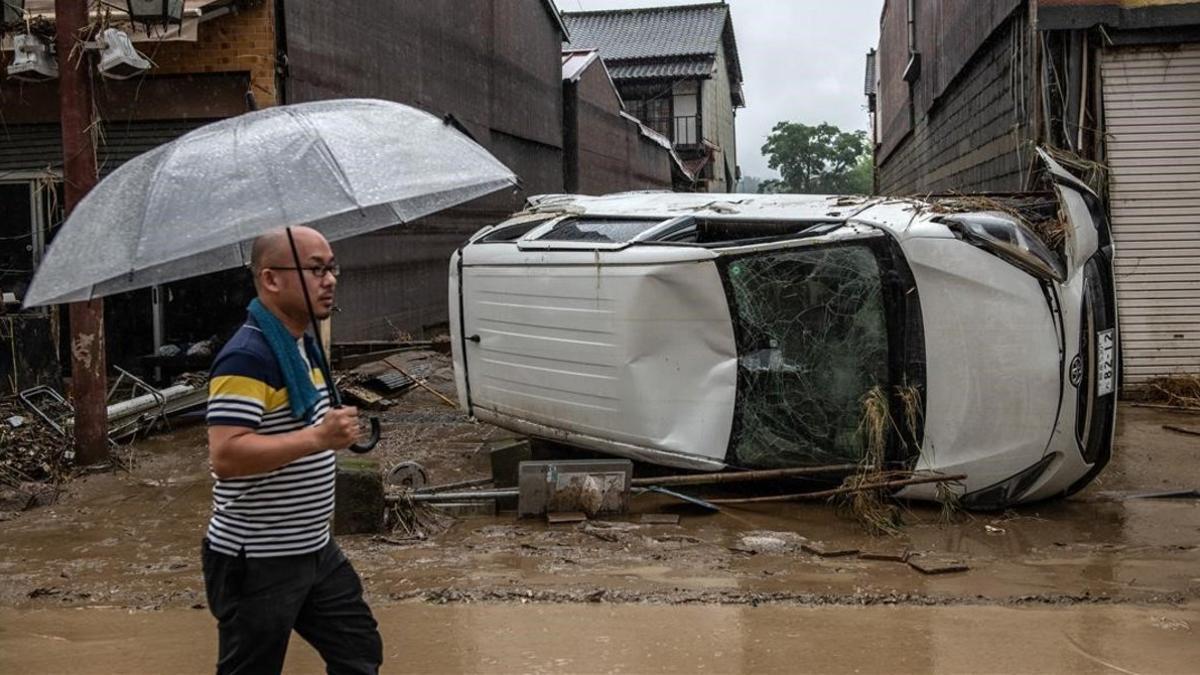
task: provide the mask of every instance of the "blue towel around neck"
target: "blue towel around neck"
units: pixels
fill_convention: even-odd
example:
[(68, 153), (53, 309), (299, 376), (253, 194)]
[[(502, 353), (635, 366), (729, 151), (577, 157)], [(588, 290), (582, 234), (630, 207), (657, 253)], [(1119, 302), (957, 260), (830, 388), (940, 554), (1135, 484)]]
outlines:
[[(297, 348), (296, 339), (277, 317), (256, 298), (248, 305), (248, 310), (263, 333), (277, 361), (286, 385), (290, 409), (294, 417), (312, 423), (320, 396), (312, 380), (309, 368)], [(309, 360), (314, 368), (322, 357), (308, 339), (303, 339)]]

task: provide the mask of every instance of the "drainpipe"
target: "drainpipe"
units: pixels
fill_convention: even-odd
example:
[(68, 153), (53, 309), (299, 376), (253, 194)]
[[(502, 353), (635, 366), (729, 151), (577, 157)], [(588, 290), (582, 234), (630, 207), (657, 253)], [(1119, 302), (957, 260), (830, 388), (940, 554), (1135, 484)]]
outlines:
[(907, 5), (907, 22), (908, 44), (908, 50), (910, 54), (916, 51), (916, 26), (915, 22), (916, 0), (908, 0)]
[(563, 127), (562, 132), (563, 154), (563, 187), (565, 193), (577, 193), (579, 189), (580, 164), (579, 159), (579, 104), (578, 95), (579, 89), (578, 82), (572, 82), (568, 81), (563, 84)]
[(291, 103), (290, 78), (290, 71), (288, 59), (288, 48), (285, 10), (284, 5), (284, 0), (275, 0), (273, 11), (275, 32), (275, 67), (276, 101), (271, 103), (286, 104)]

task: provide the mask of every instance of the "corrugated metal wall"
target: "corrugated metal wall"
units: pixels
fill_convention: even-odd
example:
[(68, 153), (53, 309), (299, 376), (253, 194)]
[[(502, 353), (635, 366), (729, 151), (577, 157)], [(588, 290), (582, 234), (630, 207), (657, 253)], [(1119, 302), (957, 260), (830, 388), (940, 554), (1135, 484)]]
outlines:
[(1135, 385), (1155, 376), (1200, 372), (1200, 43), (1176, 48), (1122, 49), (1106, 52), (1101, 62), (1110, 182), (1111, 214), (1117, 250), (1117, 286), (1126, 383)]

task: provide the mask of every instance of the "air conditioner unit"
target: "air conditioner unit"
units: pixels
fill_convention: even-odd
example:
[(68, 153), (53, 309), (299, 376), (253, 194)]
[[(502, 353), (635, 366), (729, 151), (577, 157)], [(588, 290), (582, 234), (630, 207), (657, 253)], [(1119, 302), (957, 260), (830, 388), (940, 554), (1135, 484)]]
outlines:
[(143, 72), (151, 67), (150, 62), (134, 48), (130, 37), (124, 32), (114, 28), (109, 28), (102, 32), (100, 38), (100, 57), (98, 69), (102, 76), (111, 79), (121, 80), (130, 78)]
[(30, 34), (13, 35), (13, 58), (7, 69), (8, 76), (20, 80), (30, 82), (44, 82), (58, 78), (58, 69), (56, 61), (51, 52), (50, 47), (39, 38)]

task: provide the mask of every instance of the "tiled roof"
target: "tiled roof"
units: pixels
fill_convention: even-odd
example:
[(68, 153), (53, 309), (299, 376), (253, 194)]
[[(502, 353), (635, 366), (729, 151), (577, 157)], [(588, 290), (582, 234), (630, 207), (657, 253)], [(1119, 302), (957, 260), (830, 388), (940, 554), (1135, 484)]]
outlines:
[(723, 3), (570, 13), (564, 12), (563, 17), (571, 35), (570, 47), (576, 49), (599, 48), (605, 60), (639, 59), (668, 56), (715, 55), (722, 46), (722, 37), (728, 16), (728, 6)]
[(735, 107), (745, 105), (742, 89), (742, 72), (729, 7), (724, 1), (704, 4), (563, 13), (564, 22), (570, 33), (568, 49), (598, 49), (614, 80), (692, 77), (709, 77), (712, 73), (712, 62), (723, 49)]
[(714, 67), (714, 57), (707, 56), (689, 58), (665, 60), (631, 61), (620, 61), (610, 62), (610, 73), (613, 78), (619, 80), (650, 79), (670, 79), (690, 77), (707, 77), (711, 75)]

